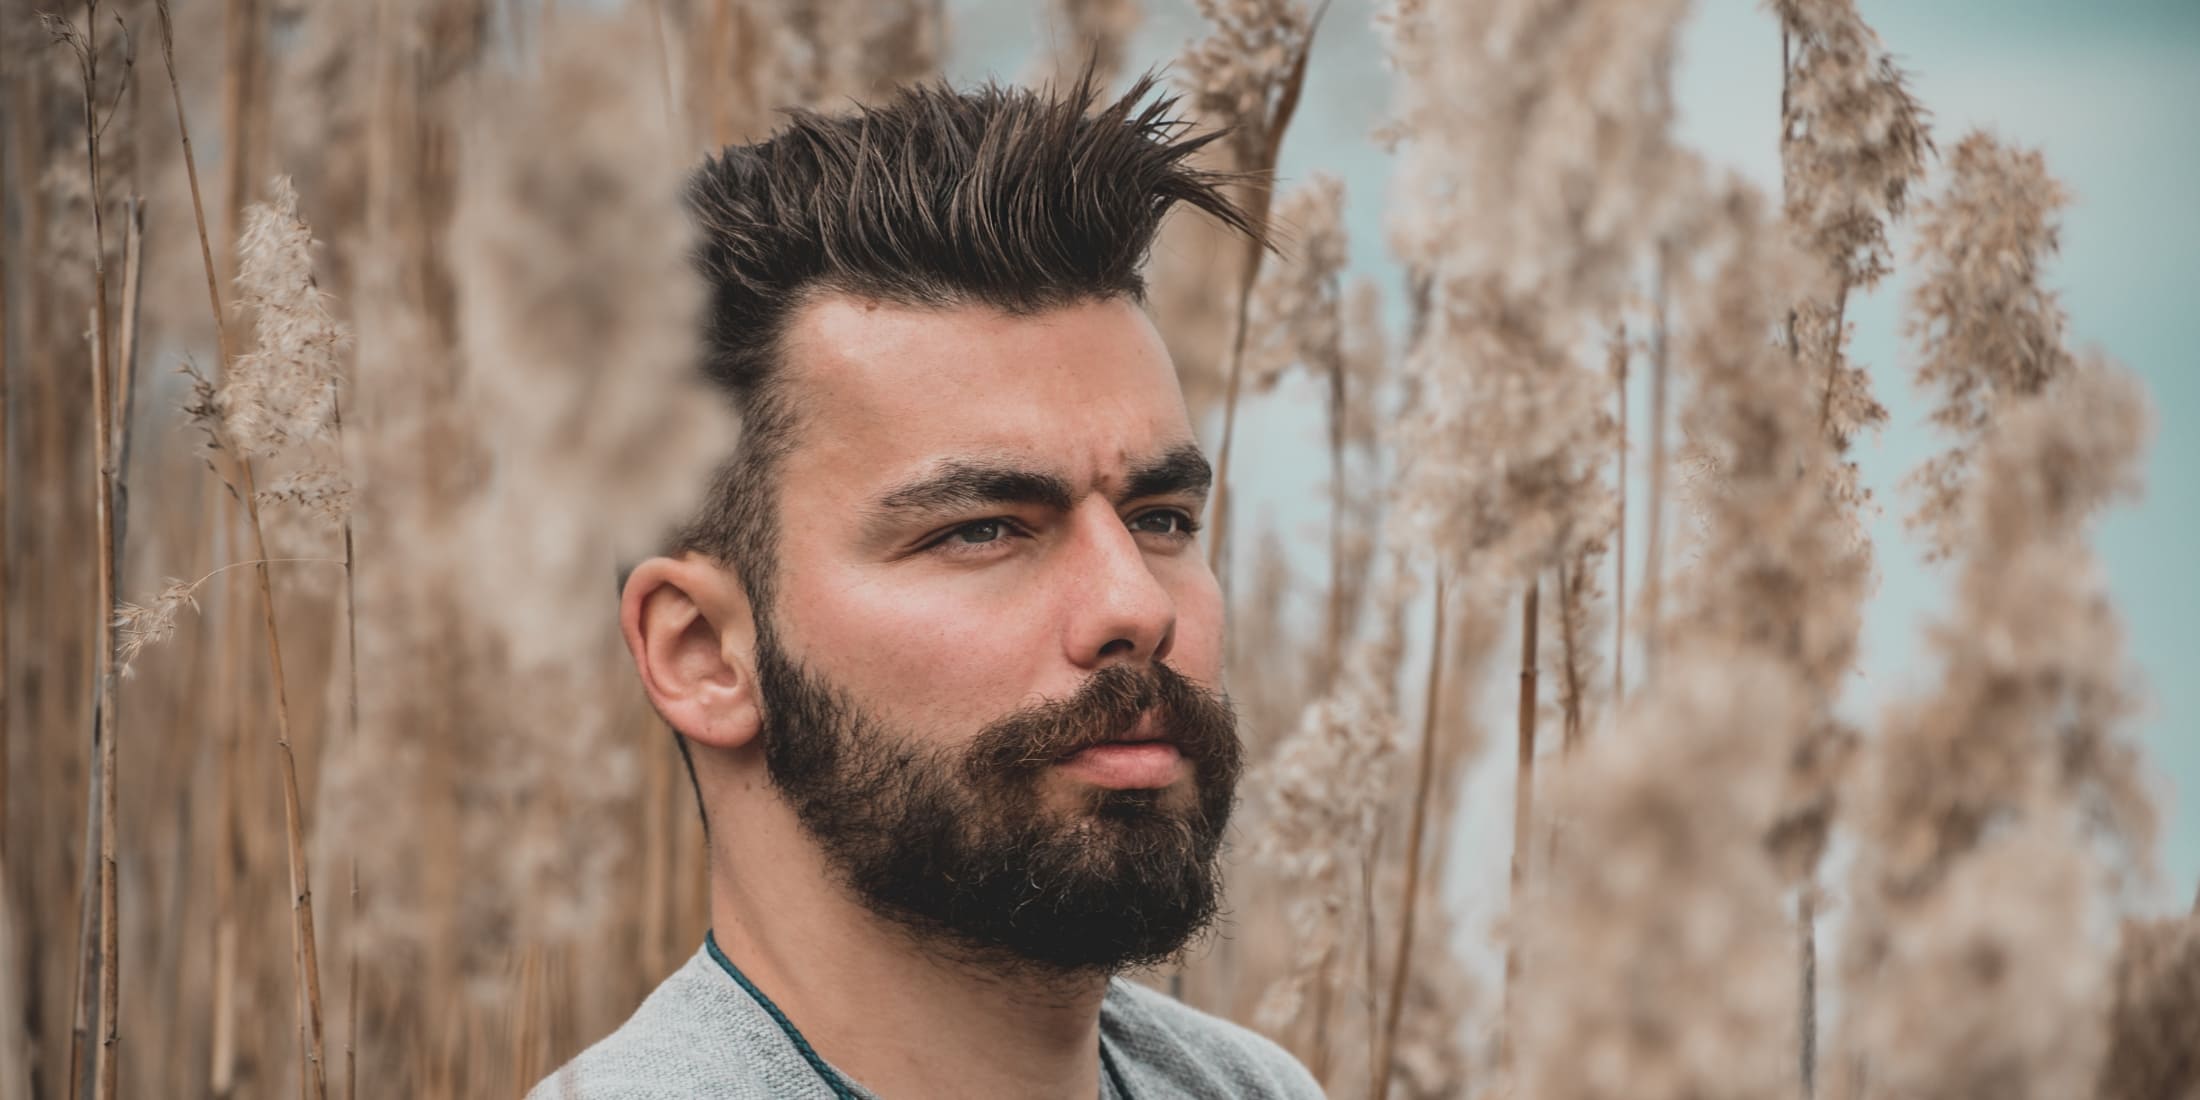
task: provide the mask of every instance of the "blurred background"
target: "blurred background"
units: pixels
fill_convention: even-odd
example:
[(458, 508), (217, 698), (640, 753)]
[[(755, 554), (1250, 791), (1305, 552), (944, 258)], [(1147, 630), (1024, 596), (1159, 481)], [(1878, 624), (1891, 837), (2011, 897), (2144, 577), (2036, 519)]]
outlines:
[[(114, 596), (148, 611), (119, 709), (120, 1095), (263, 1096), (310, 1089), (290, 867), (309, 863), (319, 942), (326, 1091), (342, 1095), (511, 1096), (610, 1027), (699, 941), (701, 836), (671, 742), (632, 689), (602, 601), (615, 532), (649, 529), (670, 505), (644, 490), (703, 460), (722, 425), (699, 416), (667, 424), (590, 399), (603, 363), (620, 363), (631, 393), (674, 384), (691, 349), (664, 337), (690, 320), (673, 186), (702, 149), (767, 133), (778, 104), (835, 107), (937, 72), (956, 82), (1039, 80), (1108, 41), (1117, 83), (1162, 64), (1194, 89), (1235, 62), (1272, 81), (1293, 40), (1282, 3), (788, 2), (756, 0), (176, 0), (173, 71), (191, 132), (228, 329), (213, 325), (155, 4), (6, 2), (0, 13), (0, 274), (5, 442), (0, 879), (0, 1100), (93, 1091), (83, 943), (97, 943), (96, 645), (90, 330), (110, 331), (135, 391), (116, 394), (129, 513)], [(1515, 807), (1510, 634), (1455, 592), (1444, 748), (1415, 762), (1432, 632), (1421, 605), (1367, 594), (1384, 569), (1357, 546), (1357, 633), (1337, 627), (1330, 379), (1295, 368), (1247, 389), (1235, 413), (1232, 678), (1255, 758), (1225, 937), (1181, 969), (1145, 979), (1279, 1037), (1341, 1096), (1490, 1096), (1501, 1074)], [(2187, 364), (2200, 245), (2190, 107), (2200, 101), (2200, 7), (2185, 2), (1859, 1), (1856, 10), (1907, 74), (1944, 155), (1973, 128), (2039, 151), (2072, 194), (2044, 280), (2068, 311), (2070, 344), (2101, 349), (2144, 381), (2155, 415), (2140, 500), (2109, 509), (2094, 539), (2143, 703), (2128, 732), (2161, 815), (2158, 873), (2091, 913), (2085, 943), (2113, 943), (2116, 917), (2185, 912), (2200, 881), (2200, 381)], [(1312, 36), (1302, 95), (1275, 154), (1280, 193), (1327, 173), (1343, 184), (1338, 232), (1285, 219), (1286, 235), (1341, 246), (1341, 280), (1374, 286), (1374, 323), (1334, 315), (1383, 415), (1399, 412), (1404, 352), (1417, 325), (1415, 272), (1395, 248), (1399, 161), (1377, 138), (1400, 94), (1372, 2), (1333, 0)], [(1892, 703), (1932, 693), (1943, 671), (1927, 631), (1949, 617), (1956, 563), (1928, 564), (1902, 479), (1949, 444), (1911, 378), (1911, 227), (1895, 222), (1893, 275), (1849, 301), (1850, 350), (1889, 416), (1855, 443), (1877, 573), (1837, 714), (1869, 736)], [(1690, 10), (1673, 59), (1674, 139), (1772, 196), (1781, 193), (1782, 24), (1765, 4), (1703, 0)], [(345, 417), (261, 455), (261, 495), (236, 491), (237, 455), (211, 451), (186, 362), (218, 384), (237, 356), (285, 338), (255, 318), (301, 316)], [(1155, 251), (1156, 305), (1211, 451), (1221, 436), (1238, 257), (1197, 225), (1173, 224)], [(92, 44), (104, 140), (104, 237), (92, 240), (78, 56), (34, 17), (53, 6)], [(1389, 675), (1390, 706), (1360, 715), (1341, 671), (1346, 634)], [(1642, 502), (1651, 380), (1638, 355), (1624, 401), (1636, 428), (1625, 492)], [(1363, 732), (1311, 779), (1288, 750), (1340, 713)], [(284, 558), (269, 587), (287, 668), (275, 683), (250, 559)], [(1626, 587), (1640, 593), (1647, 521), (1627, 510)], [(93, 254), (105, 256), (112, 320), (98, 318), (90, 291)], [(1434, 833), (1406, 859), (1420, 776)], [(1380, 456), (1351, 466), (1363, 496), (1397, 470)], [(1820, 879), (1838, 895), (1852, 855), (1837, 837)], [(1834, 971), (1845, 908), (1818, 921)], [(240, 503), (267, 495), (264, 551)], [(249, 269), (295, 298), (238, 292)], [(1229, 106), (1190, 96), (1203, 123), (1228, 122)], [(124, 200), (144, 196), (141, 235)]]

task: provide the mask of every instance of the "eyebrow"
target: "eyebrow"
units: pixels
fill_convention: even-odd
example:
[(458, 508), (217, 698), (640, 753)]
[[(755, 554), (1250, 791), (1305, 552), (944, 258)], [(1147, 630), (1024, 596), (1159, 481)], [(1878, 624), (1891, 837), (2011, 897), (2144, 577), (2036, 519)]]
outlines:
[[(865, 508), (873, 530), (884, 529), (908, 518), (992, 505), (1021, 504), (1067, 512), (1072, 508), (1075, 494), (1069, 482), (1061, 476), (1007, 463), (972, 460), (950, 460), (926, 474), (884, 492)], [(1211, 466), (1196, 445), (1185, 443), (1131, 470), (1115, 503), (1177, 493), (1204, 497), (1212, 482)]]
[(1180, 493), (1203, 498), (1211, 487), (1213, 476), (1210, 464), (1195, 444), (1185, 443), (1177, 446), (1157, 459), (1134, 468), (1125, 482), (1125, 488), (1117, 503), (1148, 497)]
[(906, 514), (939, 512), (981, 505), (1008, 503), (1036, 505), (1066, 511), (1072, 506), (1073, 493), (1067, 481), (1058, 476), (1004, 464), (962, 460), (948, 461), (930, 473), (885, 492), (867, 510), (883, 520)]

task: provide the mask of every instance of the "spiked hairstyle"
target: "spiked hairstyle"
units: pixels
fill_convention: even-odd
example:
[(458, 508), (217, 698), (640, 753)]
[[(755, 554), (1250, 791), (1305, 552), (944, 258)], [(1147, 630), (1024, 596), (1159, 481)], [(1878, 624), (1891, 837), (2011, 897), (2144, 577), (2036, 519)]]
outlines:
[(784, 336), (800, 307), (830, 292), (912, 307), (982, 305), (1021, 315), (1114, 296), (1144, 302), (1143, 266), (1164, 215), (1183, 202), (1248, 235), (1255, 232), (1246, 213), (1222, 191), (1239, 176), (1191, 167), (1189, 159), (1223, 133), (1187, 135), (1190, 124), (1171, 115), (1173, 95), (1140, 106), (1158, 83), (1152, 71), (1096, 112), (1097, 82), (1089, 67), (1064, 94), (989, 84), (968, 92), (935, 81), (905, 88), (883, 103), (832, 116), (798, 109), (771, 138), (710, 157), (692, 179), (688, 199), (702, 231), (697, 257), (710, 286), (705, 372), (731, 398), (742, 419), (742, 441), (718, 475), (706, 503), (679, 536), (677, 549), (699, 551), (735, 568), (763, 625), (770, 601), (776, 538), (773, 469), (798, 431), (800, 405), (779, 378)]

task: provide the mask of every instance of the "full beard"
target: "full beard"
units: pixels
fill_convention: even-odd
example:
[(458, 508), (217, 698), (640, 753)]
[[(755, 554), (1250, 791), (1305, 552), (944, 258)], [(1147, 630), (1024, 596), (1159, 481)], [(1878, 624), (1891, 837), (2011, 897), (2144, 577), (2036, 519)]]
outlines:
[[(1241, 748), (1228, 702), (1163, 666), (1110, 666), (1090, 676), (1074, 695), (1010, 713), (961, 746), (932, 745), (887, 730), (842, 690), (786, 658), (765, 629), (759, 632), (757, 663), (769, 775), (844, 882), (866, 906), (950, 953), (987, 965), (1111, 973), (1170, 960), (1215, 918), (1220, 892), (1219, 855), (1241, 767)], [(1193, 767), (1192, 798), (1177, 790), (1089, 790), (1067, 811), (1047, 805), (1043, 783), (1054, 760), (1123, 733), (1147, 713)]]

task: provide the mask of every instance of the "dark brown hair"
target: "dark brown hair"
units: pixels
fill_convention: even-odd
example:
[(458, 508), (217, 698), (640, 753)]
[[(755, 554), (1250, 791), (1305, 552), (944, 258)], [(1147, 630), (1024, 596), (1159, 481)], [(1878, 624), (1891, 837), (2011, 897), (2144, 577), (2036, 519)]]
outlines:
[(706, 373), (732, 399), (742, 421), (742, 438), (698, 513), (677, 538), (677, 549), (702, 552), (735, 568), (763, 625), (771, 595), (776, 533), (773, 473), (798, 428), (800, 404), (777, 379), (785, 331), (799, 307), (821, 294), (834, 292), (906, 306), (986, 305), (1020, 315), (1113, 296), (1144, 302), (1142, 268), (1165, 213), (1184, 202), (1249, 235), (1248, 215), (1221, 190), (1239, 176), (1191, 167), (1190, 157), (1223, 134), (1187, 135), (1189, 123), (1171, 116), (1173, 95), (1140, 106), (1158, 82), (1150, 71), (1113, 102), (1095, 110), (1096, 80), (1089, 66), (1064, 95), (990, 83), (970, 92), (933, 82), (907, 87), (883, 103), (832, 116), (800, 109), (768, 140), (726, 148), (694, 174), (687, 197), (702, 234), (697, 259), (709, 282)]

